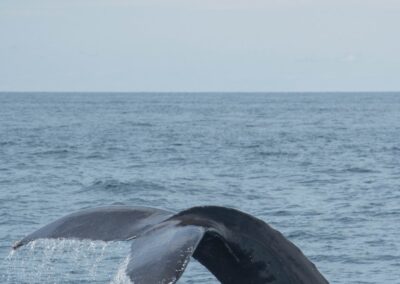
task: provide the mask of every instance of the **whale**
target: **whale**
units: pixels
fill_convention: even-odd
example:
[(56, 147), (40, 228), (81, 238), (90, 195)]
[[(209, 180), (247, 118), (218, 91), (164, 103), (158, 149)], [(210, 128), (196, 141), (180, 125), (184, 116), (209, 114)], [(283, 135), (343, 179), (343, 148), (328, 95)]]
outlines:
[(182, 275), (192, 257), (208, 269), (223, 284), (259, 284), (263, 283), (282, 284), (316, 284), (329, 283), (312, 262), (304, 255), (300, 249), (280, 233), (262, 220), (236, 209), (218, 206), (204, 206), (194, 207), (178, 212), (149, 207), (137, 206), (114, 205), (86, 209), (64, 216), (24, 237), (12, 246), (15, 250), (37, 239), (64, 239), (114, 241), (130, 241), (131, 245), (125, 273), (134, 284), (176, 283)]

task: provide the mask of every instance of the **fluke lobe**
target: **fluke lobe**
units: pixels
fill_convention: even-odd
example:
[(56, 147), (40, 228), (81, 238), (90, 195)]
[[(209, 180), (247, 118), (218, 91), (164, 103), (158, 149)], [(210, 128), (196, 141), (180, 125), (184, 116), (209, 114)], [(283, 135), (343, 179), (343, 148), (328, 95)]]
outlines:
[(250, 215), (234, 209), (215, 206), (194, 207), (178, 213), (148, 207), (110, 206), (83, 210), (63, 217), (45, 226), (22, 239), (14, 245), (15, 249), (37, 239), (47, 238), (58, 239), (83, 239), (109, 241), (133, 240), (126, 270), (126, 274), (134, 284), (176, 283), (184, 271), (191, 257), (195, 258), (211, 272), (223, 284), (259, 284), (263, 283), (282, 284), (296, 283), (313, 284), (328, 283), (313, 263), (309, 261), (299, 249), (279, 232), (273, 229), (266, 223)]

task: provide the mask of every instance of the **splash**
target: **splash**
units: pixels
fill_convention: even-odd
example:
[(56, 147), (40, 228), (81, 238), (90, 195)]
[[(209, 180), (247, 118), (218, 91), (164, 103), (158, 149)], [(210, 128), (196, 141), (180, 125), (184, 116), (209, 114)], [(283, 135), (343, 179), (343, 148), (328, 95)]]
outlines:
[[(127, 252), (126, 244), (115, 242), (108, 243), (99, 241), (58, 240), (46, 239), (34, 241), (16, 251), (12, 250), (4, 260), (4, 267), (6, 268), (0, 278), (2, 283), (62, 283), (66, 278), (62, 275), (68, 275), (68, 280), (73, 280), (73, 282), (108, 282), (113, 277), (109, 273), (117, 270), (118, 265), (121, 261), (121, 255), (124, 256)], [(129, 283), (127, 282), (115, 282), (118, 283)]]

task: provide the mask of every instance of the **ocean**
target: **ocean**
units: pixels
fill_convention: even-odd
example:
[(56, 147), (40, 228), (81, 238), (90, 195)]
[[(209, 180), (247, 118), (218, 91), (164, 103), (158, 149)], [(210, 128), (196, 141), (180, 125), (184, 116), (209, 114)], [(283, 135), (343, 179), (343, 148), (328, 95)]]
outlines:
[[(400, 283), (400, 93), (118, 93), (0, 93), (0, 283), (123, 283), (122, 271), (130, 245), (124, 242), (37, 241), (12, 254), (11, 245), (28, 233), (64, 215), (83, 208), (115, 204), (152, 206), (177, 211), (197, 205), (218, 205), (236, 208), (256, 216), (280, 231), (303, 251), (331, 283)], [(212, 275), (196, 261), (192, 261), (179, 283), (218, 283)]]

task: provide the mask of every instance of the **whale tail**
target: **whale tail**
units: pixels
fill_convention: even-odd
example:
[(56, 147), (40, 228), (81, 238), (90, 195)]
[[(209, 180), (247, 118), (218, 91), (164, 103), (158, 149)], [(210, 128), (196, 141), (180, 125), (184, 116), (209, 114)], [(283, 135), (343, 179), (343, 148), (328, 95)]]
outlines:
[(183, 273), (191, 257), (195, 258), (209, 270), (222, 283), (232, 284), (241, 283), (262, 283), (285, 284), (294, 283), (315, 284), (328, 283), (312, 262), (308, 260), (300, 250), (280, 233), (261, 220), (235, 209), (215, 206), (194, 207), (176, 214), (172, 212), (153, 208), (145, 207), (112, 206), (85, 210), (65, 216), (25, 237), (14, 245), (14, 250), (36, 239), (43, 238), (62, 238), (85, 239), (109, 241), (116, 240), (133, 240), (128, 264), (125, 272), (134, 283), (175, 283)]

